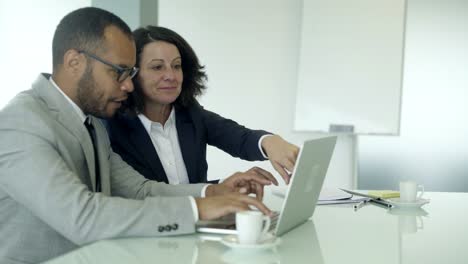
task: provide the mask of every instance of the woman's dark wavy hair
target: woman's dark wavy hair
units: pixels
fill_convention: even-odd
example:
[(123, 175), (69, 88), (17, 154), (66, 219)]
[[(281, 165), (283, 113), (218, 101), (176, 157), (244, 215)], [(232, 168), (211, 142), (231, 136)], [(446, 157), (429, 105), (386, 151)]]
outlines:
[[(206, 87), (207, 76), (204, 70), (204, 66), (200, 65), (198, 58), (192, 48), (185, 39), (175, 32), (167, 28), (154, 26), (147, 26), (136, 29), (133, 34), (136, 44), (136, 50), (137, 54), (136, 59), (136, 65), (140, 68), (141, 54), (145, 46), (150, 43), (157, 41), (162, 41), (170, 43), (176, 46), (181, 56), (182, 63), (183, 79), (181, 93), (174, 103), (176, 106), (188, 107), (196, 102), (196, 97), (202, 94), (203, 91)], [(143, 111), (144, 105), (142, 88), (137, 79), (138, 78), (133, 78), (133, 83), (136, 89), (130, 94), (126, 104), (126, 111), (135, 114)]]

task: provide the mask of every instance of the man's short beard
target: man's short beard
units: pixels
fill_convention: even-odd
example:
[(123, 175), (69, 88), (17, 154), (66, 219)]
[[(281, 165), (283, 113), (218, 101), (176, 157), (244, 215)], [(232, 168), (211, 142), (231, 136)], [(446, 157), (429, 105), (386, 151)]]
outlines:
[(98, 117), (106, 117), (104, 112), (100, 109), (106, 106), (101, 105), (100, 99), (101, 95), (99, 95), (97, 86), (92, 73), (93, 72), (93, 68), (89, 63), (86, 68), (84, 73), (78, 82), (77, 97), (79, 104), (85, 115), (92, 115)]

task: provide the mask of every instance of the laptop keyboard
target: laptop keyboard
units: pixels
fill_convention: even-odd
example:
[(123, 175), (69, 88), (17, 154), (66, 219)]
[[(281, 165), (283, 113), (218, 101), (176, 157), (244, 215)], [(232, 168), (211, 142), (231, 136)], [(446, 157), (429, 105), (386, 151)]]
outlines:
[(274, 211), (272, 216), (270, 218), (270, 226), (269, 231), (273, 231), (275, 229), (279, 218), (280, 212), (276, 211)]

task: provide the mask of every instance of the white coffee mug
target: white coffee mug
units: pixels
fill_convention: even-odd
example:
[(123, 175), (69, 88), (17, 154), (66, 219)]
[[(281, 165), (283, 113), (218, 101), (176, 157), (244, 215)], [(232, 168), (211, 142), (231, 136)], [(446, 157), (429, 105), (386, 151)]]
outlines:
[(414, 202), (418, 199), (420, 199), (424, 193), (424, 186), (413, 181), (401, 181), (400, 184), (400, 201), (405, 202)]
[(270, 225), (270, 217), (266, 216), (261, 212), (257, 211), (242, 211), (236, 213), (236, 225), (238, 240), (240, 244), (255, 244), (268, 232)]

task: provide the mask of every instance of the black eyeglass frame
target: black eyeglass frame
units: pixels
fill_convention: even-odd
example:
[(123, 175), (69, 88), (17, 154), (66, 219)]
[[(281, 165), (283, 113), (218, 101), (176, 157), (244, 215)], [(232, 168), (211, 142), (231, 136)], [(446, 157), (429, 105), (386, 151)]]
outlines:
[(137, 67), (133, 67), (129, 68), (120, 66), (109, 62), (95, 55), (84, 50), (78, 50), (79, 53), (82, 53), (89, 57), (90, 57), (106, 65), (111, 67), (117, 74), (117, 82), (121, 83), (127, 79), (129, 77), (131, 79), (136, 76), (139, 70)]

